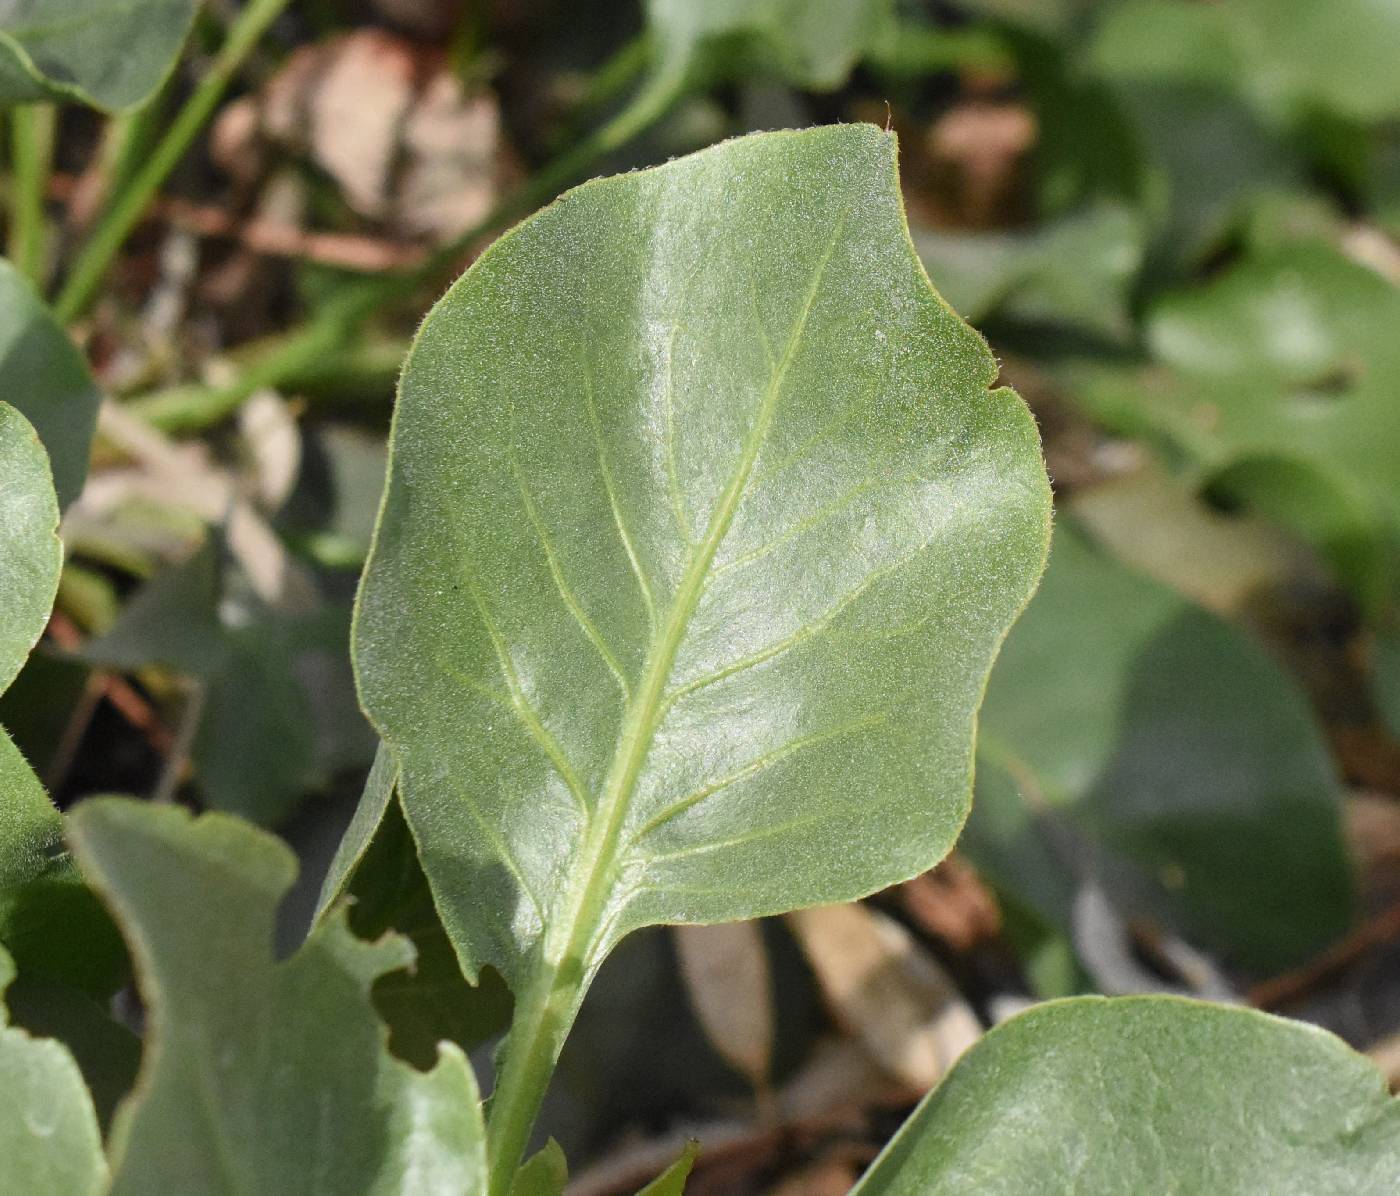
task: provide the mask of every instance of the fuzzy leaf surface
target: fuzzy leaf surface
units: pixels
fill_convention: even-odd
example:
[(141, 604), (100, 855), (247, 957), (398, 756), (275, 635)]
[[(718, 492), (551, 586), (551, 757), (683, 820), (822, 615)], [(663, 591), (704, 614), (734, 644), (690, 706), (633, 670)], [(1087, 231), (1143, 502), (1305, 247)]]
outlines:
[(387, 938), (373, 944), (354, 938), (339, 915), (322, 925), (296, 954), (280, 964), (271, 957), (276, 911), (295, 874), (294, 857), (279, 840), (227, 815), (211, 814), (196, 820), (180, 809), (104, 797), (83, 802), (69, 819), (75, 855), (128, 934), (150, 1016), (147, 1051), (136, 1091), (118, 1110), (111, 1141), (114, 1196), (172, 1190), (195, 1196), (252, 1192), (311, 1192), (461, 1196), (484, 1183), (484, 1150), (475, 1081), (462, 1053), (445, 1047), (431, 1073), (419, 1073), (388, 1055), (385, 1030), (373, 1011), (368, 990), (378, 975), (410, 964), (414, 952), (404, 939)]
[(986, 345), (934, 293), (908, 241), (891, 136), (864, 124), (741, 138), (656, 169), (583, 185), (494, 244), (428, 316), (402, 377), (386, 499), (359, 599), (353, 646), (363, 701), (400, 766), (400, 796), (445, 922), (469, 971), (490, 962), (511, 979), (547, 932), (570, 936), (588, 971), (626, 930), (653, 923), (724, 921), (853, 898), (927, 869), (951, 847), (968, 809), (973, 722), (991, 659), (1042, 569), (1050, 499), (1034, 424), (1014, 392), (990, 389), (997, 370)]
[(0, 403), (0, 509), (5, 513), (0, 522), (0, 692), (9, 687), (46, 626), (57, 587), (63, 553), (57, 534), (59, 512), (47, 454), (29, 420), (8, 403)]
[(1079, 998), (1040, 1005), (990, 1031), (925, 1099), (853, 1191), (852, 1196), (920, 1196), (931, 1192), (985, 1196), (1050, 1196), (1072, 1191), (1081, 1196), (1171, 1192), (1180, 1196), (1257, 1196), (1262, 1193), (1327, 1193), (1331, 1196), (1381, 1196), (1394, 1192), (1400, 1173), (1400, 1109), (1373, 1064), (1324, 1031), (1252, 1011), (1165, 997)]

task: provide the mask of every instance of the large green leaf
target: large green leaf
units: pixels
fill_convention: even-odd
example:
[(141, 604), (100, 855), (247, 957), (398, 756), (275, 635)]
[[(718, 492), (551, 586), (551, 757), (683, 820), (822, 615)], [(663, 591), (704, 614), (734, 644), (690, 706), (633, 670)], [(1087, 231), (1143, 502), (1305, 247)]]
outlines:
[[(0, 1191), (31, 1196), (95, 1196), (104, 1190), (107, 1175), (96, 1115), (78, 1067), (66, 1049), (56, 1042), (31, 1038), (26, 1032), (8, 1026), (4, 1005), (0, 999)], [(9, 956), (0, 948), (0, 998), (14, 977), (14, 966)]]
[(1306, 1193), (1333, 1196), (1391, 1196), (1400, 1180), (1400, 1108), (1373, 1065), (1321, 1030), (1250, 1011), (1163, 997), (1115, 999), (1081, 998), (1042, 1005), (995, 1028), (968, 1052), (916, 1110), (851, 1196), (1039, 1196), (1124, 1196), (1129, 1193), (1172, 1193), (1178, 1196), (1256, 1196)]
[(146, 100), (167, 76), (190, 27), (201, 0), (9, 0), (0, 7), (0, 105), (47, 99), (74, 99), (107, 110), (131, 109)]
[(60, 507), (65, 507), (80, 493), (86, 475), (100, 395), (81, 354), (35, 293), (28, 281), (8, 262), (0, 258), (0, 392), (32, 423), (48, 453)]
[(1049, 497), (1033, 421), (1012, 391), (991, 389), (996, 367), (984, 343), (934, 294), (912, 251), (900, 204), (893, 137), (865, 124), (742, 138), (656, 169), (582, 186), (496, 243), (430, 313), (405, 368), (395, 420), (389, 486), (360, 596), (353, 645), (363, 701), (401, 766), (400, 796), (445, 922), (469, 971), (490, 962), (515, 979), (543, 944), (545, 966), (593, 969), (622, 933), (648, 923), (729, 920), (859, 896), (926, 869), (951, 847), (968, 808), (973, 721), (993, 655), (1043, 565)]
[(137, 1090), (118, 1111), (111, 1142), (115, 1194), (327, 1191), (339, 1194), (463, 1193), (477, 1191), (484, 1180), (483, 1143), (475, 1081), (462, 1053), (445, 1045), (433, 1071), (421, 1074), (387, 1054), (384, 1030), (370, 1004), (369, 987), (377, 976), (410, 963), (414, 952), (402, 938), (368, 944), (350, 934), (341, 915), (328, 920), (291, 959), (275, 963), (271, 951), (277, 908), (296, 871), (292, 855), (278, 840), (226, 815), (210, 814), (196, 820), (179, 809), (104, 797), (84, 802), (72, 815), (70, 833), (79, 861), (129, 934), (150, 1016), (146, 1056)]
[(1400, 289), (1322, 243), (1297, 243), (1248, 259), (1207, 285), (1166, 297), (1150, 312), (1146, 334), (1157, 365), (1144, 371), (1092, 366), (1070, 373), (1073, 395), (1118, 430), (1152, 436), (1167, 446), (1201, 480), (1223, 480), (1233, 492), (1270, 510), (1315, 543), (1372, 608), (1386, 602), (1396, 575), (1395, 548), (1400, 539), (1400, 406), (1394, 399), (1400, 380)]
[(1246, 963), (1266, 969), (1294, 962), (1343, 930), (1352, 911), (1350, 870), (1341, 834), (1339, 781), (1305, 697), (1267, 653), (1215, 616), (1095, 551), (1067, 520), (1061, 520), (1043, 585), (1002, 651), (982, 709), (977, 797), (964, 846), (996, 882), (1053, 925), (1068, 927), (1070, 896), (1083, 882), (1101, 883), (1133, 913), (1156, 915)]

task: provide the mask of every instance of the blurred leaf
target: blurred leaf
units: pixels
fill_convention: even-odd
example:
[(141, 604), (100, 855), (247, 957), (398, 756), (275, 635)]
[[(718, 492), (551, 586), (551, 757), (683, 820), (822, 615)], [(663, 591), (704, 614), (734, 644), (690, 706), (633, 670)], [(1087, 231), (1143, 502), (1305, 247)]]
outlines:
[(2, 998), (14, 976), (14, 966), (8, 955), (0, 948), (0, 1191), (26, 1196), (96, 1196), (105, 1190), (107, 1172), (98, 1125), (91, 1101), (78, 1068), (69, 1052), (58, 1042), (35, 1039), (22, 1030), (8, 1025)]
[(1107, 4), (1090, 53), (1098, 70), (1124, 79), (1165, 78), (1194, 80), (1243, 95), (1261, 112), (1283, 118), (1301, 116), (1309, 107), (1322, 107), (1359, 120), (1372, 121), (1400, 114), (1400, 79), (1394, 65), (1400, 58), (1400, 8), (1386, 0), (1334, 0), (1323, 6), (1312, 0), (1233, 0), (1218, 4), (1155, 3), (1149, 0)]
[(362, 698), (401, 767), (399, 795), (463, 966), (492, 962), (514, 983), (548, 932), (588, 974), (625, 932), (651, 923), (731, 920), (855, 896), (920, 872), (946, 854), (966, 810), (972, 718), (997, 644), (1039, 574), (1049, 502), (1034, 426), (1018, 397), (990, 387), (996, 367), (984, 343), (935, 296), (911, 250), (897, 186), (893, 138), (866, 124), (740, 138), (662, 167), (589, 184), (524, 223), (479, 260), (427, 317), (401, 379), (388, 491), (359, 599), (354, 651)]
[(686, 1145), (680, 1158), (655, 1179), (638, 1192), (637, 1196), (684, 1196), (686, 1182), (700, 1151), (700, 1143), (691, 1139)]
[(516, 1173), (510, 1191), (510, 1196), (561, 1196), (568, 1181), (567, 1163), (563, 1150), (552, 1137), (547, 1144), (527, 1160)]
[(767, 954), (760, 923), (746, 921), (730, 923), (673, 927), (673, 939), (690, 1003), (707, 1037), (724, 1060), (760, 1089), (768, 1082), (772, 1060), (774, 1013)]
[(1238, 614), (1256, 594), (1301, 574), (1316, 573), (1319, 568), (1304, 548), (1262, 517), (1245, 513), (1220, 514), (1154, 463), (1074, 494), (1066, 505), (1074, 520), (1122, 561), (1218, 614)]
[(1311, 1027), (1250, 1011), (1164, 997), (1106, 999), (1089, 997), (1041, 1005), (990, 1031), (920, 1105), (851, 1194), (855, 1196), (920, 1196), (932, 1192), (975, 1192), (980, 1196), (1170, 1192), (1222, 1196), (1257, 1196), (1261, 1193), (1325, 1193), (1334, 1196), (1390, 1196), (1400, 1169), (1400, 1105), (1390, 1098), (1379, 1071), (1339, 1040)]
[(1400, 741), (1400, 632), (1393, 628), (1389, 628), (1377, 634), (1374, 650), (1373, 663), (1376, 697), (1382, 716), (1391, 735)]
[(1244, 102), (1229, 94), (1188, 83), (1133, 80), (1111, 88), (1137, 139), (1142, 163), (1141, 199), (1150, 234), (1147, 264), (1152, 281), (1174, 281), (1201, 265), (1244, 218), (1248, 202), (1261, 193), (1287, 192), (1302, 182), (1302, 165), (1295, 147), (1263, 122)]
[[(22, 976), (11, 988), (8, 995), (12, 1023), (34, 1036), (55, 1039), (71, 1052), (82, 1073), (103, 1132), (109, 1128), (117, 1103), (134, 1087), (141, 1054), (140, 1038), (112, 1019), (90, 995), (68, 985), (47, 979), (28, 979)], [(76, 931), (70, 924), (59, 931), (74, 936)]]
[(170, 72), (199, 7), (199, 0), (132, 0), (118, 5), (105, 0), (12, 0), (0, 10), (0, 106), (45, 99), (72, 99), (110, 111), (135, 108), (148, 99)]
[(1302, 243), (1248, 259), (1208, 284), (1164, 298), (1150, 311), (1146, 335), (1159, 367), (1144, 371), (1087, 366), (1070, 374), (1071, 393), (1113, 429), (1152, 436), (1183, 460), (1198, 480), (1227, 476), (1230, 491), (1274, 514), (1314, 543), (1373, 611), (1391, 598), (1395, 574), (1395, 545), (1400, 539), (1400, 433), (1400, 341), (1394, 331), (1400, 318), (1400, 290), (1324, 244)]
[(81, 491), (86, 474), (100, 395), (82, 356), (25, 279), (10, 263), (0, 258), (0, 392), (31, 422), (48, 452), (60, 508), (65, 508)]
[(189, 560), (165, 570), (136, 594), (109, 632), (83, 645), (82, 658), (94, 664), (132, 671), (161, 664), (197, 680), (202, 689), (191, 700), (202, 703), (192, 753), (201, 788), (211, 806), (271, 824), (285, 816), (308, 788), (322, 783), (330, 772), (362, 764), (373, 753), (374, 737), (355, 705), (344, 645), (348, 637), (348, 613), (328, 603), (309, 613), (294, 615), (268, 609), (243, 583), (237, 567), (221, 560), (217, 537), (212, 536)]
[(276, 909), (295, 875), (293, 856), (278, 840), (230, 817), (211, 813), (197, 820), (181, 809), (100, 797), (83, 803), (70, 818), (74, 851), (132, 940), (150, 1019), (143, 1085), (118, 1112), (113, 1136), (114, 1196), (170, 1190), (185, 1194), (325, 1190), (349, 1194), (475, 1191), (484, 1181), (484, 1145), (475, 1080), (461, 1052), (445, 1045), (432, 1073), (422, 1074), (389, 1057), (368, 994), (374, 978), (412, 962), (413, 950), (400, 938), (369, 944), (353, 937), (340, 915), (320, 927), (293, 958), (277, 964), (271, 954)]
[(1104, 5), (1105, 0), (954, 0), (957, 6), (969, 12), (1046, 36), (1062, 36), (1071, 33), (1087, 14)]
[(684, 78), (701, 87), (728, 80), (770, 76), (809, 90), (830, 90), (840, 86), (892, 12), (892, 0), (847, 0), (841, 3), (813, 3), (803, 0), (647, 0), (648, 19), (657, 42), (658, 72), (663, 77)]
[(1041, 590), (1009, 637), (992, 677), (981, 716), (977, 798), (964, 846), (979, 869), (1054, 927), (1068, 926), (1067, 896), (1088, 880), (1103, 884), (1125, 909), (1164, 918), (1201, 942), (1224, 948), (1241, 962), (1263, 969), (1294, 963), (1343, 930), (1352, 912), (1350, 868), (1342, 840), (1337, 776), (1305, 699), (1288, 676), (1260, 648), (1219, 619), (1098, 553), (1063, 519)]
[(1070, 326), (1119, 340), (1129, 333), (1128, 301), (1142, 256), (1141, 231), (1137, 219), (1122, 205), (1104, 204), (1026, 232), (958, 233), (925, 229), (914, 232), (915, 245), (935, 286), (963, 318), (976, 323), (995, 313), (1007, 319), (1038, 325)]
[(334, 425), (307, 432), (301, 473), (291, 499), (279, 514), (278, 525), (287, 529), (289, 537), (325, 565), (359, 568), (368, 552), (385, 475), (386, 447), (382, 436), (372, 436), (351, 428)]

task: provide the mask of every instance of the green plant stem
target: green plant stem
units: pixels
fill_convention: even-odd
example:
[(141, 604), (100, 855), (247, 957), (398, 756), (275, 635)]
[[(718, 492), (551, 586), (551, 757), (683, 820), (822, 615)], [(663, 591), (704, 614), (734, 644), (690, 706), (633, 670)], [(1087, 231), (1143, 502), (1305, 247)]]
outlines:
[(239, 68), (273, 20), (282, 12), (290, 0), (251, 0), (238, 15), (217, 55), (163, 138), (120, 190), (76, 261), (55, 306), (58, 317), (66, 323), (81, 315), (95, 294), (121, 246), (139, 220), (158, 188), (162, 185), (206, 123)]
[(57, 111), (52, 104), (30, 104), (13, 110), (11, 133), (12, 199), (8, 245), (9, 256), (16, 267), (42, 289), (46, 272), (46, 231), (44, 207), (51, 167)]
[(545, 203), (600, 158), (615, 152), (659, 119), (680, 96), (680, 79), (655, 78), (606, 124), (538, 170), (526, 184), (499, 202), (481, 221), (429, 255), (425, 261), (411, 270), (364, 278), (347, 285), (338, 297), (325, 305), (302, 328), (275, 343), (230, 386), (206, 388), (182, 387), (129, 401), (128, 408), (165, 432), (193, 431), (216, 423), (233, 413), (252, 393), (263, 388), (278, 388), (285, 380), (312, 369), (324, 355), (341, 351), (368, 317), (449, 272), (476, 242)]

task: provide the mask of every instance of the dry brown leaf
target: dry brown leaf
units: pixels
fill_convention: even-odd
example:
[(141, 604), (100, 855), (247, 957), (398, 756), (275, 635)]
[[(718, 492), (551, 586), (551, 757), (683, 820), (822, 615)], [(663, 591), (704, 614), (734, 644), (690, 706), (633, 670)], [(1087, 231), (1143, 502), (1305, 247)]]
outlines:
[(926, 144), (935, 172), (933, 179), (940, 224), (979, 228), (994, 227), (1014, 222), (1021, 193), (1022, 169), (1038, 134), (1035, 116), (1023, 105), (975, 100), (961, 103), (942, 115), (931, 127)]
[(1400, 800), (1386, 793), (1358, 790), (1348, 794), (1344, 802), (1345, 832), (1349, 849), (1356, 861), (1365, 888), (1384, 888), (1395, 884), (1394, 872), (1400, 865)]
[(787, 1176), (772, 1192), (772, 1196), (845, 1196), (850, 1190), (858, 1177), (858, 1170), (848, 1158), (828, 1157), (811, 1164)]
[(720, 1055), (757, 1088), (762, 1088), (768, 1079), (773, 1043), (773, 1005), (767, 953), (758, 922), (740, 922), (714, 925), (677, 926), (672, 929), (680, 968), (693, 1009), (707, 1036)]
[(1001, 911), (996, 899), (981, 881), (974, 868), (959, 856), (953, 854), (934, 869), (897, 887), (896, 892), (903, 910), (921, 929), (947, 943), (956, 950), (965, 951), (997, 937), (1001, 930)]
[(407, 160), (396, 201), (397, 223), (407, 233), (448, 237), (479, 223), (490, 211), (498, 191), (499, 116), (495, 98), (485, 94), (466, 96), (458, 79), (442, 71), (428, 81), (415, 107), (409, 113), (402, 133)]
[(308, 96), (308, 134), (312, 156), (339, 184), (348, 204), (363, 215), (380, 218), (388, 213), (392, 171), (402, 125), (415, 98), (416, 61), (411, 49), (403, 40), (378, 30), (366, 29), (351, 32), (336, 43), (328, 64)]
[(297, 50), (257, 94), (227, 106), (210, 135), (213, 160), (245, 186), (267, 174), (272, 146), (308, 158), (336, 181), (347, 204), (357, 213), (410, 235), (447, 239), (476, 224), (491, 208), (501, 187), (504, 165), (497, 100), (488, 91), (467, 92), (439, 49), (380, 30), (361, 28)]
[(901, 925), (865, 905), (851, 904), (813, 908), (789, 915), (789, 921), (836, 1020), (858, 1039), (887, 1072), (919, 1091), (931, 1087), (981, 1034), (981, 1025), (940, 966)]

